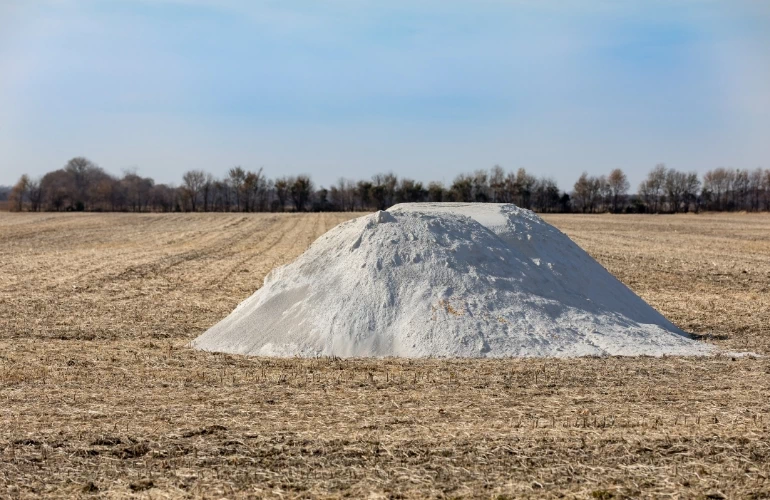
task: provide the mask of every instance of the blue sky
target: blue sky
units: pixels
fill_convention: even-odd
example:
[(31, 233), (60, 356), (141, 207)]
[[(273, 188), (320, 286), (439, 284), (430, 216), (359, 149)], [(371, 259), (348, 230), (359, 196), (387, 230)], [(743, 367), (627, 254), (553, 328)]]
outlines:
[(617, 167), (625, 169), (635, 186), (658, 161), (679, 169), (704, 171), (715, 167), (770, 168), (770, 4), (764, 1), (432, 0), (239, 1), (235, 0), (0, 0), (0, 184), (10, 184), (24, 172), (37, 176), (63, 165), (70, 157), (84, 154), (114, 174), (132, 168), (161, 182), (178, 183), (184, 171), (199, 167), (220, 176), (233, 165), (265, 169), (269, 176), (309, 173), (318, 184), (328, 185), (340, 177), (364, 178), (383, 170), (424, 180), (452, 181), (456, 174), (499, 164), (511, 170), (521, 167), (554, 178), (567, 190), (583, 170), (599, 175)]

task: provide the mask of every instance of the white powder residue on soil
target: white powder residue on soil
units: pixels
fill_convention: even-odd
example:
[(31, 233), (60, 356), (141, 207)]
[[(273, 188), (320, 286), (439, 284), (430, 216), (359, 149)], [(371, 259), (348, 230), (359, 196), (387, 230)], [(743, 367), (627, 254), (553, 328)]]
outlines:
[(403, 204), (343, 223), (326, 233), (295, 261), (269, 273), (262, 288), (238, 306), (231, 314), (195, 340), (192, 345), (203, 350), (263, 356), (472, 357), (623, 355), (705, 355), (715, 353), (715, 347), (693, 340), (626, 287), (561, 232), (530, 211), (506, 204)]

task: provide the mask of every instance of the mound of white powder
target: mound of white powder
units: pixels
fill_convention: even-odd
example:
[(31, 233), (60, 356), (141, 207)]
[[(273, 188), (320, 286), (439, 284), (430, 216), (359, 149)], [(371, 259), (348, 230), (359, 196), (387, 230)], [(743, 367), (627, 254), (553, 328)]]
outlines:
[(263, 356), (472, 357), (619, 355), (702, 355), (712, 353), (713, 347), (693, 340), (626, 287), (561, 232), (530, 211), (506, 204), (422, 204), (404, 204), (340, 224), (320, 238), (297, 260), (268, 274), (262, 288), (238, 306), (231, 314), (195, 340), (192, 345), (203, 350)]

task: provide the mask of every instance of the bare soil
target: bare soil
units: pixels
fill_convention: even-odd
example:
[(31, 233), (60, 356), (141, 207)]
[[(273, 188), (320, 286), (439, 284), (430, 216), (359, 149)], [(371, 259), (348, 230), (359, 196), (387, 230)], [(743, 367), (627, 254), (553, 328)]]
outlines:
[[(330, 497), (551, 497), (614, 498), (633, 497), (770, 498), (770, 363), (765, 357), (532, 359), (492, 360), (370, 360), (245, 358), (192, 351), (186, 344), (258, 288), (267, 271), (296, 257), (319, 235), (353, 214), (0, 214), (0, 497)], [(770, 354), (770, 216), (705, 214), (694, 216), (546, 216), (624, 282), (680, 326), (728, 350)]]

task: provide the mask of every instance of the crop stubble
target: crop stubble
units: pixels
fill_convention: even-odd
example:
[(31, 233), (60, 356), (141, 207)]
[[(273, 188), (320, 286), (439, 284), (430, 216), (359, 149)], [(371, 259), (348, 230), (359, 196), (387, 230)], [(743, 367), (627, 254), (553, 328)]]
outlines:
[[(160, 496), (361, 496), (373, 492), (388, 496), (557, 496), (562, 494), (603, 498), (656, 495), (770, 497), (769, 364), (764, 358), (601, 358), (566, 360), (299, 360), (253, 359), (191, 351), (185, 344), (251, 294), (271, 268), (295, 258), (315, 238), (351, 214), (0, 214), (0, 497), (49, 495)], [(546, 216), (640, 295), (681, 326), (728, 349), (770, 354), (770, 216), (708, 214), (695, 216)]]

